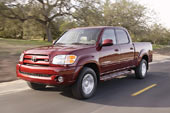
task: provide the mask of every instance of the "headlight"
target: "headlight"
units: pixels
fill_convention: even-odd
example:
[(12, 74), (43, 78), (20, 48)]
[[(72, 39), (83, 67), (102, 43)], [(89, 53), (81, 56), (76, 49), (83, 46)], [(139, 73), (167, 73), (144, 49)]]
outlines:
[(20, 56), (19, 61), (22, 62), (24, 57), (24, 53), (23, 52)]
[(54, 57), (52, 63), (53, 64), (62, 64), (60, 65), (67, 64), (73, 64), (75, 61), (77, 57), (78, 56), (72, 55), (58, 55)]

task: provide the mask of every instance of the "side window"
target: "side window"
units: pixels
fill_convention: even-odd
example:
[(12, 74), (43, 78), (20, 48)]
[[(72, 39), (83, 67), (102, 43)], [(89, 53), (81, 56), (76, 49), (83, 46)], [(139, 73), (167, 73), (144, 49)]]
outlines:
[(117, 40), (118, 40), (118, 44), (124, 44), (129, 43), (129, 39), (126, 32), (123, 30), (116, 30)]
[(113, 44), (116, 44), (116, 40), (115, 33), (113, 29), (105, 29), (102, 36), (102, 41), (106, 39), (112, 39), (113, 40)]

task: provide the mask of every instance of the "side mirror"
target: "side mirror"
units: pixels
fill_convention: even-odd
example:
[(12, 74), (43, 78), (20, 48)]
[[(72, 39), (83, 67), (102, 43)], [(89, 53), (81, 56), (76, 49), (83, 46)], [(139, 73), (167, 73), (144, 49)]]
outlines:
[(111, 39), (106, 39), (102, 42), (102, 46), (109, 46), (113, 45), (113, 40)]
[(56, 41), (57, 40), (53, 40), (52, 44), (54, 45)]

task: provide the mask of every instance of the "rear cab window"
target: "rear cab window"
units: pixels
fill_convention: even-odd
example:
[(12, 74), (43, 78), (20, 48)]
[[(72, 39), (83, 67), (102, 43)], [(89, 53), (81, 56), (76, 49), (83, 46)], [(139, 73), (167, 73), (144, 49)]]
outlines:
[(121, 29), (116, 29), (115, 32), (116, 32), (117, 40), (118, 44), (128, 44), (130, 41), (126, 31)]

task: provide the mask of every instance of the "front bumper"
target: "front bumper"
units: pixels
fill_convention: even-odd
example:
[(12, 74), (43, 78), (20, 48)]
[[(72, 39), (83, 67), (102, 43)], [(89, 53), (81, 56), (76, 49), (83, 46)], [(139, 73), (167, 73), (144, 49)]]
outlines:
[[(79, 71), (81, 67), (51, 67), (35, 66), (30, 66), (19, 64), (17, 64), (16, 69), (17, 77), (24, 80), (31, 82), (43, 84), (52, 85), (68, 85), (74, 83), (77, 75), (78, 75)], [(56, 79), (58, 76), (62, 76), (64, 79), (64, 81), (62, 83), (56, 80)]]

